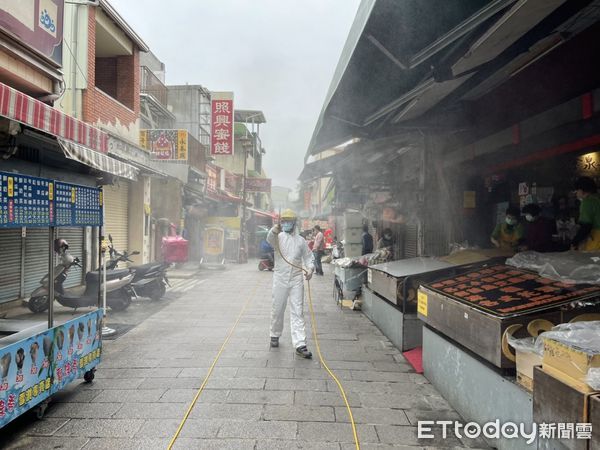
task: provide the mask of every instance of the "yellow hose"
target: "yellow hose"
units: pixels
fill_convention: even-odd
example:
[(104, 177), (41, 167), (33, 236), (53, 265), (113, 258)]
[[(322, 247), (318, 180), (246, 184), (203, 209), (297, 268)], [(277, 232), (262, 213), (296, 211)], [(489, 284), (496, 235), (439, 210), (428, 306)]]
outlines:
[[(318, 356), (321, 363), (330, 376), (336, 383), (341, 394), (348, 412), (353, 434), (356, 450), (360, 450), (360, 447), (357, 430), (352, 411), (342, 384), (333, 372), (328, 366), (322, 355), (318, 338), (316, 321), (314, 313), (312, 298), (312, 293), (310, 285), (310, 280), (307, 280), (309, 305), (313, 335)], [(276, 245), (279, 254), (285, 262), (291, 266), (300, 270), (305, 274), (309, 272), (302, 267), (294, 264), (287, 260), (282, 254), (278, 245)]]
[(257, 284), (248, 298), (238, 316), (234, 324), (230, 330), (226, 338), (214, 359), (202, 383), (184, 416), (175, 434), (168, 445), (168, 450), (171, 450), (180, 433), (196, 403), (204, 389), (223, 351), (230, 339), (233, 333), (256, 291), (259, 284)]

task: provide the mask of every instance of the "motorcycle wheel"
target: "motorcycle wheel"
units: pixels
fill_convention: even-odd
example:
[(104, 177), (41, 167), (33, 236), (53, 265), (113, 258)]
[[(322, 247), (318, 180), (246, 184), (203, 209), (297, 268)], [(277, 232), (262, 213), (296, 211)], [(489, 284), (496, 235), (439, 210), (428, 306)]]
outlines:
[(112, 295), (108, 300), (108, 306), (114, 311), (123, 311), (127, 309), (131, 303), (131, 295), (127, 292), (122, 289), (116, 293), (114, 297)]
[(264, 271), (265, 269), (265, 267), (263, 263), (261, 261), (260, 263), (259, 261), (258, 266), (259, 271)]
[(31, 311), (35, 313), (39, 313), (43, 312), (47, 310), (49, 305), (47, 296), (40, 296), (38, 297), (31, 297), (28, 303), (28, 307)]
[(164, 283), (162, 282), (158, 282), (155, 290), (154, 288), (151, 296), (150, 294), (150, 299), (153, 301), (157, 301), (159, 300), (165, 295), (166, 291), (166, 287)]

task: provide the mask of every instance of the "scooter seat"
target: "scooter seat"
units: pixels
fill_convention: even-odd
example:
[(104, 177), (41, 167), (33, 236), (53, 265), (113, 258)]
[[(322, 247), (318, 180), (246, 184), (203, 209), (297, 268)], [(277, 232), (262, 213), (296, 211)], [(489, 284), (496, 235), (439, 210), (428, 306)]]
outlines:
[(157, 271), (161, 269), (162, 267), (162, 263), (158, 263), (154, 262), (155, 263), (149, 263), (141, 265), (131, 266), (131, 269), (135, 271), (136, 272), (136, 276), (143, 276), (143, 275), (152, 271)]
[[(131, 270), (127, 269), (115, 269), (113, 270), (107, 270), (106, 277), (107, 281), (112, 280), (119, 279), (129, 275)], [(87, 272), (85, 279), (86, 279), (86, 283), (100, 283), (102, 274), (99, 271)]]

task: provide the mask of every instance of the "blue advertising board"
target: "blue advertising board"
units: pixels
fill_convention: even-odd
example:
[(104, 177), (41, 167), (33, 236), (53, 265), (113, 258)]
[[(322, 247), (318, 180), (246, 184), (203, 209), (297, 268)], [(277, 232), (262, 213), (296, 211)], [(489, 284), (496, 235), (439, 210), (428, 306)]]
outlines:
[(100, 188), (73, 184), (41, 178), (12, 173), (0, 172), (0, 228), (65, 226), (70, 227), (93, 226), (103, 226), (102, 192)]
[(101, 350), (102, 308), (62, 324), (29, 337), (0, 349), (0, 428), (62, 389), (67, 385), (93, 368), (100, 362)]

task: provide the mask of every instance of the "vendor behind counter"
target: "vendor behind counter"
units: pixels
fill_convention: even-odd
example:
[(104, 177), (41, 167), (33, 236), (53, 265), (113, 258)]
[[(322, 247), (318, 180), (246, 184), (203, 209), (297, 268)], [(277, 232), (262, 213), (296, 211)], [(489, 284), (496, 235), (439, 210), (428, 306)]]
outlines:
[(506, 209), (505, 222), (497, 224), (491, 235), (491, 242), (498, 248), (516, 251), (520, 242), (524, 236), (524, 229), (520, 221), (520, 209), (514, 206), (510, 206)]
[(579, 221), (580, 228), (573, 240), (572, 244), (572, 248), (584, 251), (600, 251), (600, 198), (597, 193), (597, 186), (593, 179), (586, 177), (580, 177), (575, 184), (575, 188), (578, 200), (580, 200)]

